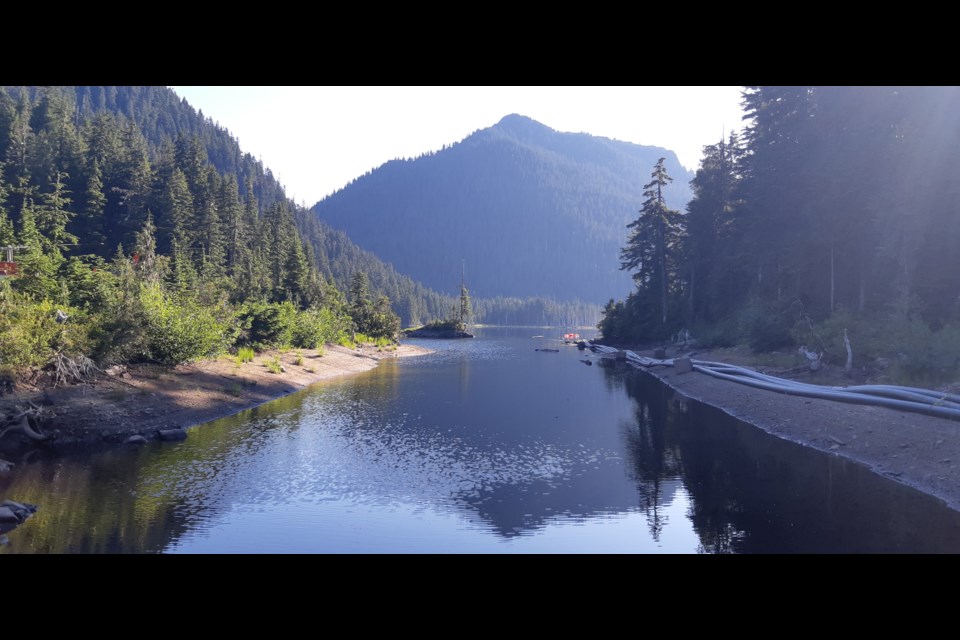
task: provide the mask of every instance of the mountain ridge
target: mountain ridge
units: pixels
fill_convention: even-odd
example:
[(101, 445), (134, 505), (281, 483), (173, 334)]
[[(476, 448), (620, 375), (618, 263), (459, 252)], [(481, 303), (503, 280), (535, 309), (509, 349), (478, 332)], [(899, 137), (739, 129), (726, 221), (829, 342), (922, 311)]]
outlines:
[(689, 198), (689, 174), (673, 151), (580, 133), (559, 132), (526, 116), (510, 113), (491, 127), (475, 131), (461, 141), (416, 158), (390, 160), (315, 204), (311, 210), (332, 227), (343, 230), (354, 241), (430, 288), (452, 292), (465, 262), (474, 294), (484, 297), (546, 295), (561, 299), (575, 298), (600, 304), (612, 297), (622, 297), (633, 287), (629, 275), (620, 271), (616, 257), (627, 236), (626, 225), (637, 216), (650, 170), (661, 156), (675, 181), (667, 190), (668, 205), (681, 210)]

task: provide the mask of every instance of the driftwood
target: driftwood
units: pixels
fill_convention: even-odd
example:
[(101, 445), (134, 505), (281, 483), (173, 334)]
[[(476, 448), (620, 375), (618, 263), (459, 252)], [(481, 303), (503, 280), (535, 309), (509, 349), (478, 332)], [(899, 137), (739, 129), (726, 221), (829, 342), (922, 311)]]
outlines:
[(819, 353), (807, 350), (806, 345), (801, 345), (798, 350), (798, 352), (805, 356), (809, 362), (809, 368), (811, 371), (815, 371), (819, 370), (822, 364), (822, 360), (823, 352)]
[(46, 442), (52, 440), (55, 436), (48, 434), (44, 434), (29, 423), (32, 417), (35, 421), (40, 411), (34, 404), (28, 403), (31, 408), (5, 420), (0, 431), (0, 440), (9, 433), (19, 433), (33, 441), (38, 442)]
[(846, 327), (844, 330), (844, 342), (847, 354), (847, 358), (845, 366), (845, 369), (848, 375), (852, 372), (852, 364), (853, 356), (851, 344), (848, 335)]

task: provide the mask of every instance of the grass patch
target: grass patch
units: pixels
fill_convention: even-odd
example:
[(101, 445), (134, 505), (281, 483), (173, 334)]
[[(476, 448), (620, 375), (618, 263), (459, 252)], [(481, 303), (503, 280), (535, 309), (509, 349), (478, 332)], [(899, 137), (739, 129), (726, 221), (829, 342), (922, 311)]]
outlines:
[(275, 355), (272, 359), (268, 360), (265, 364), (266, 368), (272, 373), (276, 374), (280, 374), (283, 370), (279, 355)]
[(254, 350), (250, 347), (240, 347), (236, 356), (235, 360), (238, 366), (242, 365), (243, 363), (252, 362), (254, 358)]
[(298, 366), (303, 366), (304, 360), (302, 353), (299, 349), (295, 353), (295, 357), (294, 364)]

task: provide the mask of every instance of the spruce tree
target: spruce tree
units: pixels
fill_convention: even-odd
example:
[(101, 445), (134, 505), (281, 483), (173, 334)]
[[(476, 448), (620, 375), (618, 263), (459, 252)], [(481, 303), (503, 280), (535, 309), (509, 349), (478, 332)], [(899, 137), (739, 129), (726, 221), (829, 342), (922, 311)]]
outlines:
[(671, 278), (674, 274), (673, 267), (674, 255), (682, 229), (682, 217), (679, 212), (667, 207), (663, 194), (663, 188), (672, 181), (664, 166), (665, 158), (659, 158), (651, 175), (652, 180), (644, 186), (643, 194), (646, 198), (640, 211), (640, 216), (627, 226), (631, 230), (626, 247), (621, 250), (621, 270), (637, 270), (633, 277), (639, 288), (656, 293), (661, 325), (666, 325), (667, 319), (668, 292), (671, 286)]

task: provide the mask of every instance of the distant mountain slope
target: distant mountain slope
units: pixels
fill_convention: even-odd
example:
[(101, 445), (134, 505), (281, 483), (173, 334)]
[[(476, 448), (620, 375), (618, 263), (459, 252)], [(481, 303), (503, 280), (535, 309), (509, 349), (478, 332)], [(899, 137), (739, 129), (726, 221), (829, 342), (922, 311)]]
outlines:
[(626, 225), (636, 217), (643, 201), (642, 190), (660, 156), (674, 180), (666, 195), (669, 206), (682, 209), (690, 198), (689, 175), (672, 151), (577, 133), (561, 133), (521, 115), (508, 115), (493, 127), (477, 131), (456, 145), (416, 158), (388, 162), (313, 206), (317, 217), (346, 232), (352, 240), (430, 288), (454, 293), (463, 263), (474, 296), (542, 296), (602, 303), (613, 297), (622, 298), (633, 286), (628, 274), (620, 271), (616, 256), (627, 239)]

